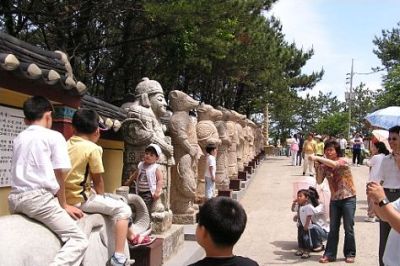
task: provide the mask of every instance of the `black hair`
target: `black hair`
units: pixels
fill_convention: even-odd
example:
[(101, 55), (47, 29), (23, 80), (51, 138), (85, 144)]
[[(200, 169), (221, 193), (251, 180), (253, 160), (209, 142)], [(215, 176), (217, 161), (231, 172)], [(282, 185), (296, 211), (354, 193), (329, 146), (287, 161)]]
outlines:
[(99, 125), (99, 117), (96, 111), (89, 109), (83, 108), (79, 108), (74, 114), (72, 120), (72, 124), (75, 129), (78, 133), (87, 134), (91, 134), (95, 132), (98, 129)]
[(378, 142), (372, 144), (377, 148), (378, 152), (378, 154), (382, 154), (380, 153), (387, 155), (390, 153), (388, 149), (387, 149), (385, 144), (382, 142), (378, 141)]
[(26, 120), (30, 121), (34, 121), (39, 120), (43, 117), (44, 113), (49, 112), (49, 111), (53, 112), (54, 110), (52, 105), (48, 99), (42, 96), (33, 96), (25, 101), (23, 105), (23, 109), (24, 115)]
[(309, 199), (312, 205), (315, 207), (319, 205), (319, 195), (315, 187), (310, 186), (308, 190), (309, 194)]
[(300, 189), (299, 191), (298, 189), (297, 195), (302, 194), (306, 197), (309, 198), (309, 190), (307, 189)]
[(216, 147), (214, 144), (208, 144), (206, 147), (206, 151), (209, 155), (214, 149), (215, 151)]
[(343, 156), (341, 152), (340, 146), (338, 142), (334, 140), (327, 140), (329, 141), (325, 142), (324, 147), (324, 151), (325, 153), (326, 149), (333, 147), (335, 150), (338, 157), (342, 157)]
[(157, 156), (158, 157), (159, 157), (155, 148), (151, 146), (149, 146), (145, 148), (145, 152), (150, 152), (152, 154)]
[(247, 219), (246, 213), (242, 206), (236, 201), (228, 197), (220, 196), (221, 197), (216, 197), (206, 201), (199, 211), (198, 216), (198, 225), (202, 226), (206, 229), (215, 245), (221, 247), (232, 247), (238, 241), (246, 227)]
[(392, 127), (388, 130), (390, 134), (391, 133), (395, 133), (400, 135), (400, 126), (396, 126)]

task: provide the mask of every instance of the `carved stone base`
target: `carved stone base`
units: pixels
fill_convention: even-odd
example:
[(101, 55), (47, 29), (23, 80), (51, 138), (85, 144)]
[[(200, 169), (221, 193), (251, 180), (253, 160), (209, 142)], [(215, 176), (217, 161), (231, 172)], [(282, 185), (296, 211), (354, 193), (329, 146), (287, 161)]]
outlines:
[(195, 213), (189, 214), (174, 214), (173, 217), (173, 224), (195, 224), (196, 222), (196, 218), (197, 210)]
[(248, 174), (250, 174), (254, 173), (254, 171), (253, 167), (249, 166), (245, 166), (244, 169)]
[(231, 197), (232, 193), (232, 190), (218, 190), (218, 192), (217, 196), (222, 196)]
[(153, 233), (157, 234), (161, 234), (161, 233), (166, 231), (171, 228), (172, 225), (173, 215), (171, 210), (168, 211), (152, 213), (152, 223), (153, 221), (152, 229)]
[(135, 264), (145, 266), (162, 265), (163, 255), (163, 239), (157, 238), (153, 243), (147, 246), (144, 246), (130, 247), (130, 257), (131, 259), (135, 259)]
[(243, 171), (239, 171), (241, 172), (238, 172), (238, 179), (245, 181), (246, 181), (248, 177), (247, 172)]
[[(183, 244), (184, 240), (184, 226), (180, 225), (173, 224), (170, 228), (170, 229), (166, 231), (159, 235), (156, 235), (157, 238), (161, 238), (163, 240), (162, 253), (163, 262), (165, 261), (174, 254), (178, 251)], [(158, 264), (156, 265), (160, 265), (162, 264)]]
[(239, 191), (240, 189), (240, 179), (232, 179), (230, 180), (229, 189), (236, 191)]

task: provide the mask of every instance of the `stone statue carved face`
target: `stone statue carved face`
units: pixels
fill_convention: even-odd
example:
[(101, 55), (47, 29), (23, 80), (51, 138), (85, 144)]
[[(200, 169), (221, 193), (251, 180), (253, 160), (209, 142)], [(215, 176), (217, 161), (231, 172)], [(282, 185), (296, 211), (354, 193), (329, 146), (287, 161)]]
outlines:
[(167, 105), (166, 100), (163, 94), (161, 93), (154, 93), (156, 94), (149, 95), (149, 98), (150, 106), (156, 116), (156, 117), (160, 117), (167, 113), (167, 108), (166, 110)]

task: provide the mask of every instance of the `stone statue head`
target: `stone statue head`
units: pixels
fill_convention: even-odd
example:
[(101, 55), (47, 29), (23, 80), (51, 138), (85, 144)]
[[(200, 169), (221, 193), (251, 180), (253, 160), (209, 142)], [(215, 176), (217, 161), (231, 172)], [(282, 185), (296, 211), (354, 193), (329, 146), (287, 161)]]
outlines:
[(166, 113), (167, 104), (165, 99), (163, 90), (159, 82), (155, 80), (151, 80), (145, 76), (135, 89), (135, 98), (139, 100), (140, 104), (141, 105), (148, 108), (151, 108), (156, 116), (160, 117)]
[(219, 110), (215, 109), (210, 105), (202, 103), (201, 103), (197, 109), (199, 120), (207, 120), (216, 121), (222, 119), (222, 112)]
[(191, 109), (195, 109), (199, 106), (199, 102), (195, 100), (184, 92), (176, 90), (174, 90), (169, 93), (169, 104), (171, 108), (174, 112), (179, 111), (190, 111)]

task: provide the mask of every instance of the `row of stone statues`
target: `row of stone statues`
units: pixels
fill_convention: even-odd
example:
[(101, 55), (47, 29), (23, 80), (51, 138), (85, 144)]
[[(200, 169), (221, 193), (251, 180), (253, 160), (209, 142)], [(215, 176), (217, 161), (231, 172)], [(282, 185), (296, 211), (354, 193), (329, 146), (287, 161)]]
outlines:
[[(206, 169), (205, 148), (209, 143), (218, 146), (216, 177), (216, 186), (218, 190), (228, 190), (230, 179), (237, 178), (238, 172), (243, 170), (244, 166), (259, 152), (263, 149), (262, 129), (253, 122), (237, 112), (220, 107), (216, 108), (210, 105), (199, 102), (183, 92), (175, 90), (169, 93), (168, 98), (172, 114), (167, 111), (167, 105), (161, 85), (157, 81), (144, 78), (135, 88), (135, 102), (125, 103), (122, 107), (128, 112), (128, 117), (122, 124), (121, 128), (125, 143), (123, 177), (123, 182), (137, 167), (138, 163), (142, 160), (145, 148), (151, 143), (157, 143), (161, 148), (163, 153), (158, 162), (161, 166), (164, 177), (164, 186), (161, 199), (156, 202), (151, 210), (156, 232), (162, 232), (168, 229), (172, 223), (194, 223), (197, 206), (194, 202), (204, 197), (204, 176)], [(193, 111), (197, 112), (197, 117), (190, 115)]]

